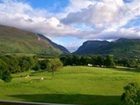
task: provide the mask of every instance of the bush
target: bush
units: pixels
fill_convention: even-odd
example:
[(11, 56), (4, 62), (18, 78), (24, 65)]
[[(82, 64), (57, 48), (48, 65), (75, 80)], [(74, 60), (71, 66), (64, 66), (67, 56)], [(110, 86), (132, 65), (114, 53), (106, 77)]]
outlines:
[(7, 70), (3, 72), (2, 80), (6, 82), (10, 82), (12, 78), (11, 75), (11, 73)]
[(128, 85), (124, 87), (125, 92), (123, 93), (121, 97), (122, 105), (140, 105), (140, 89), (137, 83), (129, 83)]

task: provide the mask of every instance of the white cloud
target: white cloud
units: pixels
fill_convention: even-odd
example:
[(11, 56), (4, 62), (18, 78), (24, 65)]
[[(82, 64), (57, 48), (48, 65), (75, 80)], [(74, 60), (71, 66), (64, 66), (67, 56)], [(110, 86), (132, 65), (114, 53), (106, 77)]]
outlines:
[(67, 13), (79, 11), (82, 9), (86, 8), (90, 5), (95, 3), (95, 2), (88, 0), (70, 0), (70, 4), (66, 9)]
[[(81, 10), (81, 11), (69, 13), (62, 21), (63, 22), (66, 24), (72, 25), (75, 24), (81, 24), (81, 23), (91, 27), (94, 30), (86, 32), (81, 30), (82, 32), (81, 36), (82, 38), (86, 38), (91, 37), (96, 39), (103, 38), (109, 38), (113, 37), (112, 38), (126, 37), (126, 38), (131, 36), (132, 38), (135, 37), (140, 37), (139, 33), (140, 29), (137, 29), (137, 31), (133, 31), (129, 29), (124, 29), (128, 31), (122, 32), (123, 29), (121, 28), (129, 22), (129, 21), (137, 16), (140, 16), (140, 3), (138, 0), (134, 0), (133, 2), (127, 4), (125, 3), (121, 0), (101, 0), (100, 2), (98, 1), (94, 4), (91, 5), (86, 8)], [(105, 34), (106, 30), (109, 34), (109, 36), (106, 32)], [(115, 34), (118, 36), (114, 36), (113, 34)], [(109, 33), (113, 33), (112, 34), (112, 37), (111, 34)]]
[(64, 10), (62, 13), (60, 13), (54, 15), (60, 19), (65, 17), (70, 13), (81, 11), (81, 9), (85, 9), (86, 8), (90, 5), (92, 5), (96, 3), (96, 2), (93, 1), (95, 0), (91, 1), (93, 0), (69, 0), (69, 4)]
[[(69, 5), (63, 12), (59, 13), (51, 13), (44, 9), (36, 9), (27, 3), (15, 0), (2, 0), (4, 1), (0, 3), (0, 24), (5, 25), (12, 26), (34, 32), (40, 33), (46, 35), (50, 37), (67, 36), (71, 36), (76, 37), (82, 40), (95, 39), (114, 39), (123, 37), (124, 38), (140, 38), (140, 28), (139, 26), (135, 27), (132, 26), (128, 28), (124, 27), (131, 20), (135, 18), (140, 15), (140, 4), (139, 0), (133, 0), (132, 2), (128, 3), (124, 3), (123, 0), (70, 0), (70, 4)], [(70, 46), (66, 45), (71, 48), (75, 48), (75, 44), (71, 44)]]
[(0, 24), (5, 25), (12, 26), (23, 29), (31, 31), (36, 32), (50, 36), (55, 36), (71, 34), (76, 32), (77, 30), (70, 26), (62, 24), (57, 17), (54, 16), (46, 10), (33, 9), (29, 4), (21, 2), (7, 0), (2, 3), (0, 3)]

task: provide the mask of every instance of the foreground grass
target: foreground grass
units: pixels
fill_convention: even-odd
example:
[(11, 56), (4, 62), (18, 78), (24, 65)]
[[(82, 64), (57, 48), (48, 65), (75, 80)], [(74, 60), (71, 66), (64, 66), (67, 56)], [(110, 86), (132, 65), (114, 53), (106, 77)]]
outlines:
[[(77, 104), (94, 105), (119, 105), (120, 103), (120, 96), (123, 92), (123, 88), (127, 83), (131, 82), (136, 81), (140, 82), (140, 73), (135, 71), (126, 71), (123, 69), (109, 69), (105, 68), (85, 67), (80, 66), (76, 67), (72, 67), (68, 66), (69, 67), (64, 67), (64, 68), (55, 73), (55, 77), (52, 78), (51, 73), (45, 72), (28, 72), (24, 73), (16, 74), (13, 75), (13, 79), (11, 83), (5, 83), (1, 81), (0, 82), (0, 100), (6, 100), (27, 101), (38, 102), (57, 103)], [(45, 80), (40, 80), (41, 78), (42, 76)], [(31, 75), (30, 77), (26, 78), (27, 75)]]

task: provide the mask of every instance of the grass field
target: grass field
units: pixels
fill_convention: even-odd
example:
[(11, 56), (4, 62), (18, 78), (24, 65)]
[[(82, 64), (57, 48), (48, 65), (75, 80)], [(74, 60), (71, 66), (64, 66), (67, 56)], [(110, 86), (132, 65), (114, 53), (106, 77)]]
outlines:
[[(84, 67), (80, 66), (74, 67), (67, 66), (69, 67), (65, 67), (57, 72), (56, 72), (54, 77), (52, 79), (51, 73), (45, 72), (29, 72), (17, 74), (15, 74), (14, 73), (12, 82), (8, 83), (4, 83), (3, 81), (0, 81), (0, 100), (9, 100), (38, 102), (57, 103), (73, 104), (92, 105), (119, 105), (120, 103), (120, 96), (123, 92), (123, 88), (126, 84), (130, 82), (137, 81), (140, 83), (140, 72), (133, 71), (133, 70), (129, 71), (125, 71), (125, 69), (110, 69), (106, 68)], [(44, 80), (40, 80), (41, 77), (44, 77)], [(30, 75), (30, 77), (26, 78), (27, 75)]]

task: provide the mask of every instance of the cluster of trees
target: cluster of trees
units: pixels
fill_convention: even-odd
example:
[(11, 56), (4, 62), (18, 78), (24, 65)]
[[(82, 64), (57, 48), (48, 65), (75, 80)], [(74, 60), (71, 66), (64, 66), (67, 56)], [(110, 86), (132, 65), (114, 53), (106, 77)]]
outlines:
[(134, 59), (130, 58), (120, 58), (122, 59), (118, 59), (116, 62), (118, 65), (128, 67), (139, 68), (140, 66), (140, 59), (136, 59), (132, 58)]
[(59, 69), (63, 67), (63, 63), (59, 60), (61, 59), (55, 58), (51, 59), (47, 59), (41, 58), (43, 59), (38, 60), (35, 65), (32, 69), (36, 71), (41, 70), (46, 70), (53, 73), (51, 74), (54, 75), (54, 72)]
[(114, 55), (100, 56), (101, 55), (95, 56), (90, 56), (92, 55), (88, 56), (72, 55), (64, 55), (60, 57), (60, 58), (64, 65), (73, 65), (71, 66), (78, 65), (85, 65), (92, 64), (93, 66), (108, 67), (115, 67), (116, 65), (119, 66), (130, 67), (135, 68), (139, 68), (140, 66), (140, 59), (124, 58), (116, 58), (112, 56)]
[(5, 67), (7, 67), (11, 74), (12, 73), (16, 73), (26, 71), (33, 68), (35, 66), (37, 59), (36, 57), (32, 57), (22, 56), (18, 56), (6, 55), (2, 55), (4, 56), (0, 56), (0, 60), (6, 64)]
[(93, 66), (97, 66), (104, 67), (102, 66), (107, 67), (114, 67), (115, 66), (115, 62), (113, 56), (112, 55), (108, 55), (104, 57), (102, 56), (86, 56), (72, 55), (63, 55), (65, 56), (61, 56), (60, 59), (66, 67), (66, 65), (85, 65), (92, 64)]
[(17, 73), (26, 71), (31, 70), (36, 70), (34, 71), (43, 70), (51, 71), (52, 73), (64, 65), (62, 63), (58, 58), (41, 58), (37, 56), (19, 56), (7, 55), (3, 55), (5, 56), (0, 56), (0, 79), (5, 80), (3, 81), (7, 82), (11, 81), (11, 73)]

